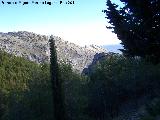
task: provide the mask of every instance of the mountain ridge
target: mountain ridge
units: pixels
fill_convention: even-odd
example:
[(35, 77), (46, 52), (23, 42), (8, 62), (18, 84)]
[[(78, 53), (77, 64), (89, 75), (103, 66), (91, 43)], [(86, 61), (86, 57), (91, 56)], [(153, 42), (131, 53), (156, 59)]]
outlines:
[[(6, 33), (0, 32), (0, 49), (2, 49), (8, 53), (14, 54), (14, 55), (23, 57), (29, 60), (34, 61), (38, 63), (49, 62), (50, 51), (49, 50), (49, 46), (48, 39), (49, 41), (49, 36), (37, 34), (32, 32), (23, 31), (19, 31), (17, 32), (10, 32)], [(73, 69), (77, 71), (82, 72), (83, 69), (87, 67), (91, 64), (95, 54), (98, 53), (102, 53), (102, 52), (106, 53), (108, 52), (104, 49), (98, 46), (94, 45), (82, 47), (73, 43), (66, 41), (57, 36), (54, 36), (57, 53), (58, 61), (65, 61), (70, 64), (72, 65)]]

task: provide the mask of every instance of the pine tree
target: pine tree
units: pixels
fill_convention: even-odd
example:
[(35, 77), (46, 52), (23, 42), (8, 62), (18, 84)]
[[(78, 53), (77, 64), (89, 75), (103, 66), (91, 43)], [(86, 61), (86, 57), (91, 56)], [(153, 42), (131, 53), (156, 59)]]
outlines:
[(55, 41), (53, 36), (51, 36), (49, 41), (50, 43), (50, 60), (51, 66), (50, 64), (51, 80), (52, 84), (53, 96), (54, 112), (55, 120), (63, 120), (67, 119), (65, 117), (64, 102), (64, 98), (62, 92), (62, 85), (61, 81), (59, 77), (59, 70), (58, 66), (57, 57), (55, 45)]
[(160, 10), (160, 0), (122, 0), (120, 1), (124, 3), (124, 7), (117, 9), (118, 5), (114, 4), (109, 0), (107, 0), (107, 4), (106, 5), (108, 6), (107, 10), (104, 10), (111, 26), (107, 27), (114, 30), (113, 31), (117, 36), (124, 48), (125, 49), (121, 50), (124, 54), (124, 55), (133, 57), (138, 56), (142, 57), (143, 58), (150, 58), (150, 60), (154, 63), (159, 63), (160, 61)]

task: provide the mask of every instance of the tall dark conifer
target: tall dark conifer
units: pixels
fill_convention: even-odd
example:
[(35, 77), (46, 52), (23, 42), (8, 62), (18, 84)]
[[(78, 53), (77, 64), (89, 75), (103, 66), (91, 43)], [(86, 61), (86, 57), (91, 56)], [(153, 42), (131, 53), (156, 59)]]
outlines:
[(160, 0), (119, 0), (124, 3), (124, 6), (119, 9), (117, 9), (117, 5), (113, 4), (111, 0), (107, 0), (107, 10), (103, 10), (105, 11), (107, 17), (106, 17), (111, 25), (109, 28), (113, 29), (113, 32), (117, 34), (118, 38), (122, 41), (121, 44), (125, 47), (122, 51), (126, 56), (130, 56), (134, 57), (135, 56), (139, 56), (143, 58), (150, 58), (150, 60), (154, 63), (159, 63), (160, 61), (160, 10)]
[(64, 97), (62, 93), (62, 83), (59, 76), (60, 76), (59, 71), (57, 59), (57, 57), (55, 45), (55, 41), (53, 36), (51, 36), (49, 41), (50, 45), (50, 61), (51, 65), (50, 63), (51, 80), (52, 84), (53, 96), (54, 112), (55, 120), (66, 120), (66, 117), (64, 107)]

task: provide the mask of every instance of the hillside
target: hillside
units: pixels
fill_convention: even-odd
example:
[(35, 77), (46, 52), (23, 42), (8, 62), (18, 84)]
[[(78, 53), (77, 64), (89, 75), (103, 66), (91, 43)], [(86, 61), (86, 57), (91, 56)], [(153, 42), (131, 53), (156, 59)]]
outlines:
[[(50, 55), (48, 39), (49, 39), (49, 36), (42, 35), (33, 33), (32, 32), (22, 31), (18, 31), (20, 32), (16, 32), (0, 33), (0, 49), (2, 49), (8, 53), (9, 53), (13, 54), (17, 56), (21, 56), (26, 58), (32, 61), (34, 61), (38, 63), (49, 62), (49, 55)], [(70, 42), (62, 40), (60, 37), (56, 36), (54, 36), (57, 49), (57, 53), (58, 59), (59, 61), (63, 60), (72, 65), (73, 69), (80, 72), (89, 65), (91, 64), (95, 54), (97, 53), (106, 52), (104, 53), (108, 52), (104, 49), (94, 45), (82, 47)]]
[[(114, 120), (159, 120), (160, 108), (159, 88), (160, 84), (159, 80), (160, 76), (159, 72), (160, 70), (160, 64), (156, 65), (156, 66), (139, 59), (128, 59), (123, 56), (119, 54), (111, 53), (104, 54), (104, 53), (95, 54), (92, 64), (88, 67), (89, 71), (88, 77), (78, 74), (71, 69), (70, 65), (64, 64), (60, 64), (60, 68), (59, 70), (60, 74), (64, 74), (59, 78), (63, 81), (64, 99), (66, 106), (66, 112), (69, 118), (68, 120)], [(50, 75), (50, 68), (49, 64), (35, 64), (35, 63), (25, 59), (22, 57), (17, 57), (13, 55), (8, 54), (5, 52), (0, 51), (0, 111), (0, 120), (51, 120), (53, 117), (52, 98)]]

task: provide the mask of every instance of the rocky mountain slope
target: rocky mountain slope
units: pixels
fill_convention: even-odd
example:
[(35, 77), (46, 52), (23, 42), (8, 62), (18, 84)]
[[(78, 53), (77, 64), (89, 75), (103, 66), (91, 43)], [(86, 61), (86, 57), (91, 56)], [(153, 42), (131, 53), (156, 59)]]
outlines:
[[(18, 31), (20, 32), (16, 32), (0, 33), (0, 49), (2, 49), (7, 52), (13, 54), (17, 56), (21, 56), (26, 58), (32, 61), (36, 61), (37, 63), (48, 62), (49, 62), (49, 55), (50, 55), (48, 39), (49, 39), (49, 36), (42, 35), (33, 33), (32, 32), (22, 31)], [(63, 60), (69, 63), (73, 66), (73, 69), (81, 72), (84, 68), (88, 67), (92, 62), (95, 54), (98, 53), (107, 52), (106, 50), (100, 47), (94, 45), (88, 46), (90, 47), (84, 46), (86, 47), (81, 47), (73, 43), (71, 43), (67, 41), (62, 40), (60, 37), (54, 36), (57, 51), (58, 61)]]

